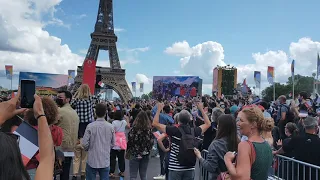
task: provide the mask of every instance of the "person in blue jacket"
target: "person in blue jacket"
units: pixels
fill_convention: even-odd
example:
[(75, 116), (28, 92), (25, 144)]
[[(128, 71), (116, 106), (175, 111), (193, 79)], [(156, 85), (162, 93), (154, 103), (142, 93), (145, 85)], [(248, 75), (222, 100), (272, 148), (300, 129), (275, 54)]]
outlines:
[[(169, 125), (174, 124), (174, 119), (169, 115), (171, 108), (169, 105), (165, 105), (163, 109), (163, 111), (164, 112), (160, 113), (160, 117), (159, 120), (160, 124)], [(152, 117), (154, 117), (157, 111), (157, 106), (154, 106), (153, 110), (152, 108)]]

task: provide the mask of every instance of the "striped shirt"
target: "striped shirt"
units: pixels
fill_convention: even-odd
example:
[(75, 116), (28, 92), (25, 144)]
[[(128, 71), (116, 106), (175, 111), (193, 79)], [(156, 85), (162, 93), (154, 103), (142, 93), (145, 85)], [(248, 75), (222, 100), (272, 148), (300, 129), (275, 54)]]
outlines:
[(97, 120), (89, 124), (86, 129), (83, 139), (81, 140), (81, 144), (86, 151), (88, 151), (88, 153), (87, 164), (92, 168), (105, 168), (110, 166), (110, 151), (113, 146), (114, 146), (115, 142), (115, 136), (114, 129), (113, 125), (101, 118), (98, 118)]
[[(169, 165), (168, 169), (174, 171), (182, 171), (193, 170), (196, 168), (193, 166), (188, 166), (190, 167), (180, 165), (179, 160), (178, 162), (178, 157), (180, 145), (181, 136), (182, 136), (177, 126), (166, 126), (166, 133), (171, 139), (171, 145), (169, 161)], [(180, 125), (180, 127), (182, 127), (186, 133), (186, 134), (190, 134), (191, 133), (191, 129), (190, 126), (186, 125)], [(200, 127), (197, 127), (193, 130), (195, 130), (195, 137), (197, 137), (201, 135), (202, 131)]]

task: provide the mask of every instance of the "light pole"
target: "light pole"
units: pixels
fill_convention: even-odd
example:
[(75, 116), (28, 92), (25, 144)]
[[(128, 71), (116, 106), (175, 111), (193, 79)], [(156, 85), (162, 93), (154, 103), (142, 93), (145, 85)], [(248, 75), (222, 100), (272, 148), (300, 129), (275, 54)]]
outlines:
[(314, 89), (314, 92), (317, 92), (316, 87), (317, 86), (315, 82), (316, 82), (315, 76), (316, 78), (316, 73), (312, 73), (313, 79), (314, 83), (313, 81), (314, 87), (313, 85)]

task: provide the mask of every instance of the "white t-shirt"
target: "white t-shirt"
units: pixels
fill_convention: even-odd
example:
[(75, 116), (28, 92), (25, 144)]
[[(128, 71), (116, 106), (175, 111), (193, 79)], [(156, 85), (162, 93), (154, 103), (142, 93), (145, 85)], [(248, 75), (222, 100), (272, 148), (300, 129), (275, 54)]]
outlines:
[[(118, 120), (114, 120), (112, 123), (112, 124), (114, 127), (115, 133), (118, 132), (125, 132), (127, 124), (126, 120), (120, 120), (122, 121)], [(116, 146), (115, 146), (111, 149), (115, 149), (117, 150), (121, 149), (120, 147)]]

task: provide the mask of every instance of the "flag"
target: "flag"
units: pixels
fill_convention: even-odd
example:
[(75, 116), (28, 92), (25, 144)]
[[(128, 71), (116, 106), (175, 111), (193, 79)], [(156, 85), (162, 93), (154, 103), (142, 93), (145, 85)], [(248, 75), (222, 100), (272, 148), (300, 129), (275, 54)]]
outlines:
[(140, 92), (143, 93), (144, 89), (144, 83), (140, 83)]
[(261, 85), (261, 72), (259, 71), (254, 71), (254, 78), (256, 86), (256, 87), (260, 89)]
[(11, 79), (12, 81), (13, 71), (13, 66), (11, 65), (5, 65), (6, 75), (7, 79)]
[(274, 84), (274, 67), (268, 66), (267, 75), (268, 82), (271, 84)]
[(317, 55), (317, 78), (320, 74), (320, 61), (319, 52)]
[(136, 82), (132, 82), (132, 91), (135, 92), (136, 92)]
[(101, 87), (104, 87), (106, 85), (101, 81), (97, 84)]
[(68, 82), (69, 84), (73, 84), (74, 82), (75, 74), (75, 70), (68, 70)]
[(243, 93), (247, 93), (248, 91), (248, 87), (246, 82), (246, 78), (245, 78), (242, 84), (242, 91)]
[(37, 152), (39, 150), (38, 141), (38, 134), (37, 130), (27, 123), (28, 122), (23, 121), (22, 122), (15, 132), (13, 133), (20, 136), (19, 145), (19, 146), (21, 153), (23, 162), (26, 167), (27, 164), (30, 160)]
[(294, 76), (294, 72), (295, 60), (292, 60), (291, 67), (291, 72), (293, 78)]
[(87, 84), (90, 88), (91, 94), (94, 94), (95, 90), (96, 76), (96, 61), (88, 59), (86, 59), (83, 65), (83, 84)]

